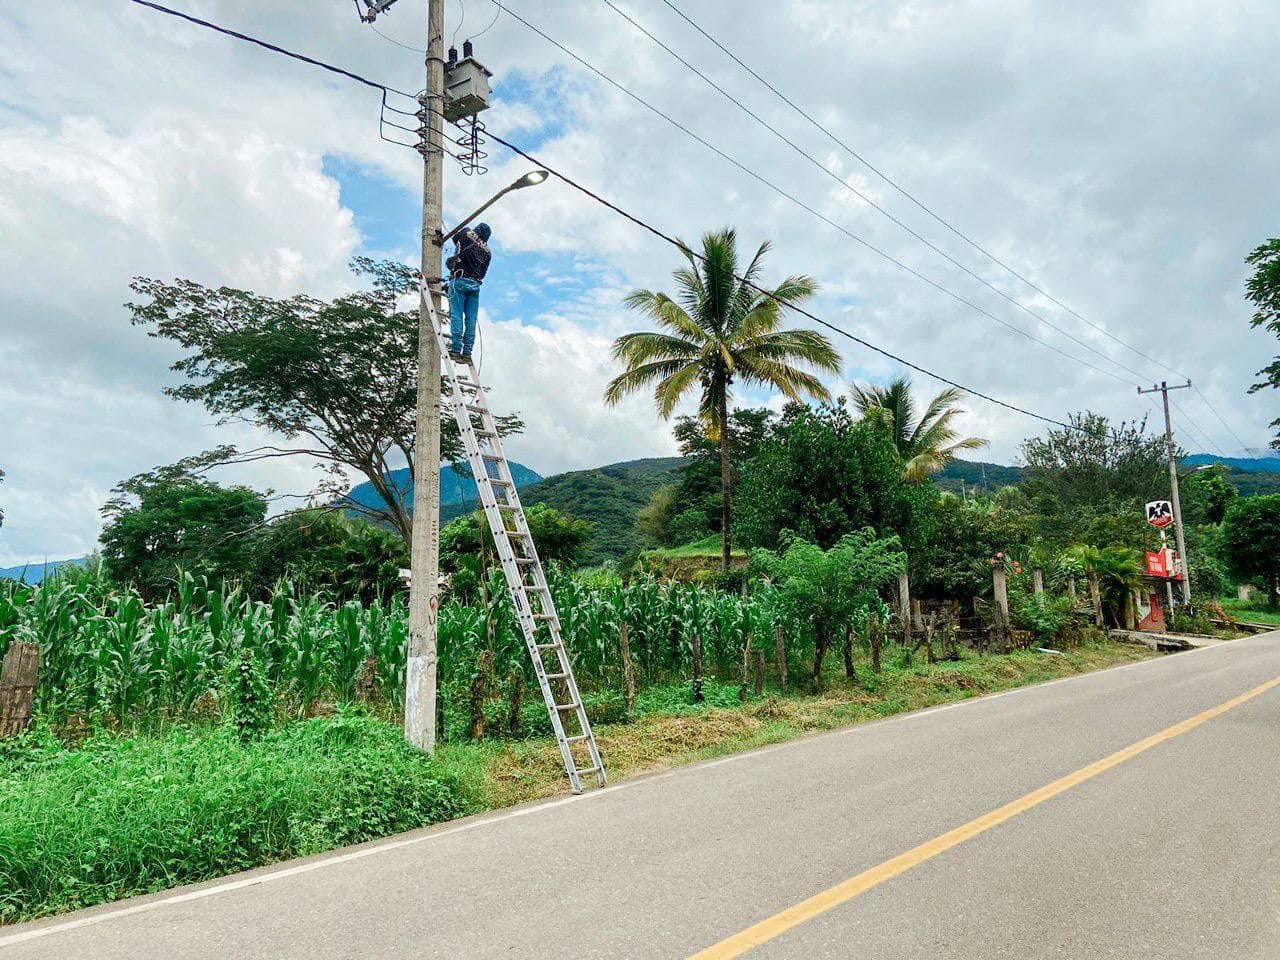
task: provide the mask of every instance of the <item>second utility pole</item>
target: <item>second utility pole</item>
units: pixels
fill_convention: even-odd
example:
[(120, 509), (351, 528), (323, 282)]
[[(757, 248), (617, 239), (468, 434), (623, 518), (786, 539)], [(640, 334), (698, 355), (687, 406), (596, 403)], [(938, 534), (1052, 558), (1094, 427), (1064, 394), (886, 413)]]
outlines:
[(1164, 382), (1148, 390), (1138, 389), (1138, 394), (1144, 394), (1158, 392), (1162, 393), (1168, 463), (1171, 487), (1171, 498), (1173, 510), (1177, 548), (1182, 568), (1182, 591), (1184, 604), (1190, 604), (1191, 596), (1189, 562), (1187, 557), (1180, 502), (1175, 445), (1173, 441), (1168, 393), (1171, 390), (1191, 388), (1189, 379), (1186, 384), (1170, 387)]
[(439, 306), (442, 248), (443, 111), (444, 103), (443, 0), (427, 0), (428, 24), (426, 67), (426, 91), (420, 101), (422, 111), (424, 174), (421, 275), (418, 338), (418, 365), (412, 530), (410, 550), (411, 576), (404, 726), (407, 740), (423, 750), (433, 752), (436, 738), (439, 493), (441, 408), (441, 359), (427, 298), (433, 296), (432, 307)]

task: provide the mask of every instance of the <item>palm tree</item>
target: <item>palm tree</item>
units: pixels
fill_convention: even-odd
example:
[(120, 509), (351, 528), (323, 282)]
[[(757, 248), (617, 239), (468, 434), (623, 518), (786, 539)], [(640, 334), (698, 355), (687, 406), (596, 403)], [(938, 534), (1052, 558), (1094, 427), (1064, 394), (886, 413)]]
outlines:
[(709, 439), (718, 443), (721, 463), (722, 564), (726, 571), (730, 565), (730, 454), (728, 410), (734, 383), (773, 387), (794, 401), (806, 396), (825, 401), (830, 395), (818, 377), (797, 367), (797, 363), (831, 375), (840, 372), (840, 358), (828, 338), (813, 330), (780, 330), (780, 305), (797, 303), (813, 295), (818, 285), (808, 276), (791, 276), (767, 294), (758, 289), (763, 259), (771, 245), (762, 242), (744, 272), (738, 268), (735, 230), (728, 229), (704, 234), (700, 255), (683, 246), (688, 264), (673, 272), (678, 292), (674, 295), (640, 289), (627, 296), (625, 304), (651, 317), (661, 331), (626, 334), (615, 341), (612, 354), (627, 368), (606, 387), (605, 400), (612, 406), (626, 395), (654, 384), (653, 394), (660, 416), (669, 420), (680, 400), (693, 389), (699, 392), (698, 414)]
[(976, 449), (987, 445), (988, 441), (980, 438), (960, 437), (951, 424), (963, 410), (955, 406), (963, 393), (957, 388), (947, 388), (931, 399), (917, 422), (915, 415), (915, 404), (909, 379), (902, 377), (892, 381), (886, 386), (852, 386), (853, 399), (864, 419), (880, 423), (887, 431), (904, 464), (903, 479), (916, 484), (930, 474), (940, 471), (952, 460), (958, 451)]

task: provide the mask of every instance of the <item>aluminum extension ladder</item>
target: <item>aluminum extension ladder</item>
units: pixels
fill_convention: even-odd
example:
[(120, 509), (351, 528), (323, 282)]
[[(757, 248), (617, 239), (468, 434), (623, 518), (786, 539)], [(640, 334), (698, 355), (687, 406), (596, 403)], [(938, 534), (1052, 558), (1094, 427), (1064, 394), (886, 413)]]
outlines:
[(495, 423), (472, 362), (454, 363), (449, 356), (449, 325), (432, 303), (433, 296), (426, 297), (437, 336), (447, 394), (443, 399), (453, 412), (503, 570), (573, 792), (582, 793), (582, 777), (593, 773), (599, 786), (606, 784), (605, 770), (562, 638), (560, 622)]

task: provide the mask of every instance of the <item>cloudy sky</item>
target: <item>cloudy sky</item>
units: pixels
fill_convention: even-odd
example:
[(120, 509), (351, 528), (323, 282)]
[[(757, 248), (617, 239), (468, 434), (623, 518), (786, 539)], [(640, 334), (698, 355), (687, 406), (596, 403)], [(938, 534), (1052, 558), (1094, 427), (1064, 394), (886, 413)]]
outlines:
[[(980, 253), (806, 121), (678, 17), (664, 0), (615, 0), (619, 6), (780, 133), (769, 132), (599, 0), (511, 0), (508, 7), (812, 211), (806, 211), (576, 63), (487, 0), (448, 0), (446, 37), (479, 36), (476, 53), (495, 74), (488, 126), (669, 232), (687, 238), (732, 223), (747, 241), (773, 240), (770, 278), (807, 271), (823, 283), (814, 313), (939, 373), (1054, 418), (1085, 407), (1127, 419), (1153, 412), (1134, 385), (1176, 375), (1116, 342), (1115, 337), (1194, 379), (1214, 406), (1186, 390), (1175, 412), (1187, 448), (1235, 454), (1265, 445), (1277, 398), (1244, 392), (1276, 343), (1247, 325), (1244, 255), (1279, 230), (1275, 175), (1280, 133), (1275, 91), (1280, 53), (1280, 7), (1273, 0), (1117, 2), (1030, 0), (760, 0), (672, 2), (882, 173), (1065, 306), (1044, 297)], [(417, 154), (378, 139), (378, 94), (365, 87), (120, 0), (5, 3), (0, 22), (0, 462), (1, 565), (82, 555), (97, 541), (100, 505), (118, 480), (219, 443), (262, 440), (163, 396), (175, 352), (128, 324), (129, 277), (182, 277), (276, 294), (334, 295), (352, 287), (347, 261), (360, 252), (414, 260), (421, 174)], [(508, 452), (543, 474), (674, 451), (669, 430), (643, 398), (606, 411), (599, 394), (612, 374), (609, 340), (639, 323), (619, 303), (629, 289), (667, 285), (673, 250), (555, 181), (508, 197), (492, 213), (497, 258), (484, 291), (484, 375), (497, 405), (521, 411), (529, 427)], [(412, 91), (421, 87), (425, 2), (402, 0), (373, 30), (357, 22), (351, 0), (171, 0), (173, 6)], [(529, 166), (493, 143), (487, 177), (446, 170), (446, 217), (455, 219)], [(963, 427), (991, 440), (990, 458), (1010, 462), (1037, 422), (975, 398)], [(277, 463), (222, 476), (285, 492), (306, 492), (315, 478), (310, 466)], [(897, 365), (839, 337), (847, 380), (884, 380)], [(852, 239), (855, 235), (973, 305), (967, 306)], [(853, 187), (966, 268), (926, 246), (846, 187)]]

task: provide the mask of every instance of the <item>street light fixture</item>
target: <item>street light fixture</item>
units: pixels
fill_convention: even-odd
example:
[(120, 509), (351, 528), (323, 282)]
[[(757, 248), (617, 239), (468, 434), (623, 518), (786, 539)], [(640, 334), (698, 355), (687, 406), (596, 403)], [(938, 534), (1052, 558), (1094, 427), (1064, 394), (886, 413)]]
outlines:
[(499, 199), (510, 192), (539, 184), (548, 179), (550, 175), (548, 171), (541, 169), (537, 169), (527, 173), (495, 194), (442, 237), (442, 244), (450, 240), (463, 229)]

